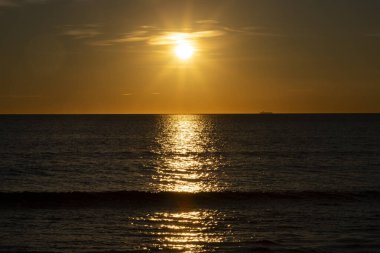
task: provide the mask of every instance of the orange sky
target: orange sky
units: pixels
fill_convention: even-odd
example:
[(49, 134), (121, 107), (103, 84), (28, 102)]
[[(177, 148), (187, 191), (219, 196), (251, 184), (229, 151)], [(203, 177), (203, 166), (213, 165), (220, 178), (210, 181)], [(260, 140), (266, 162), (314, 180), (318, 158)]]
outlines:
[[(106, 0), (81, 1), (77, 0), (60, 1), (0, 0), (0, 31), (2, 35), (0, 42), (0, 113), (253, 113), (268, 111), (283, 113), (380, 112), (380, 17), (377, 12), (380, 7), (379, 1), (365, 1), (269, 0), (265, 1), (157, 0), (126, 1)], [(196, 47), (193, 57), (186, 61), (178, 59), (174, 53), (176, 42), (169, 39), (175, 33), (180, 33)]]

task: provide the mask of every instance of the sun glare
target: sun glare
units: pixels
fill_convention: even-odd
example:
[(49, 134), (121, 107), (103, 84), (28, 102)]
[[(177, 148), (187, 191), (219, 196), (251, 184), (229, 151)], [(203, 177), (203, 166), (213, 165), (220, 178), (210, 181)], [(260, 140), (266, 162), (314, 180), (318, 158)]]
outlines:
[(175, 51), (175, 55), (180, 59), (182, 60), (186, 60), (190, 59), (193, 55), (195, 50), (194, 51), (194, 47), (191, 44), (191, 43), (185, 40), (181, 40), (176, 43)]

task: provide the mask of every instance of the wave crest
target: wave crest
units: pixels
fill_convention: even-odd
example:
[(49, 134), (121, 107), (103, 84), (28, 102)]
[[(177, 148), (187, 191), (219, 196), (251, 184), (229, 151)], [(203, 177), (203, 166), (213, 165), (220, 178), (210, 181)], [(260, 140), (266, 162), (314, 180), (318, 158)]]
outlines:
[(103, 207), (119, 207), (142, 206), (178, 206), (215, 205), (232, 205), (237, 203), (252, 204), (268, 201), (278, 201), (282, 200), (293, 201), (352, 201), (371, 200), (380, 201), (380, 192), (376, 191), (348, 192), (329, 192), (307, 191), (265, 192), (202, 192), (196, 193), (174, 192), (152, 192), (130, 191), (119, 191), (115, 192), (0, 192), (0, 208), (70, 208)]

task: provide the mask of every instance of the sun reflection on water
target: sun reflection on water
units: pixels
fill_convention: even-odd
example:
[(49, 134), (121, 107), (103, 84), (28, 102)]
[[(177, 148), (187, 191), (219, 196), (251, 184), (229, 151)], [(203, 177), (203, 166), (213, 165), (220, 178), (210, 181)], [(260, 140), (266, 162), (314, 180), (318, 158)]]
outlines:
[[(224, 164), (224, 160), (218, 148), (220, 144), (214, 126), (215, 122), (206, 116), (196, 115), (172, 115), (161, 117), (158, 124), (156, 139), (151, 151), (155, 154), (156, 159), (152, 162), (154, 171), (151, 182), (150, 189), (159, 192), (166, 191), (196, 193), (200, 192), (221, 191), (228, 186), (222, 183), (228, 181), (223, 179), (224, 175), (220, 169)], [(218, 244), (234, 240), (231, 232), (231, 228), (225, 221), (225, 214), (218, 210), (200, 210), (188, 203), (181, 203), (177, 210), (164, 210), (152, 213), (135, 221), (145, 224), (143, 230), (149, 237), (153, 237), (155, 242), (153, 248), (151, 243), (146, 249), (180, 252), (207, 252), (214, 249)]]
[(156, 162), (155, 168), (156, 172), (153, 178), (153, 187), (158, 191), (192, 192), (215, 191), (222, 190), (222, 186), (219, 179), (221, 175), (218, 169), (222, 163), (221, 157), (217, 155), (217, 150), (215, 142), (215, 138), (212, 138), (213, 127), (212, 123), (203, 116), (199, 115), (172, 115), (163, 117), (160, 123), (160, 128), (156, 140), (158, 144), (154, 151), (159, 154), (159, 158)]
[(215, 210), (195, 210), (197, 211), (174, 212), (157, 212), (141, 217), (137, 217), (133, 219), (135, 224), (145, 224), (142, 230), (147, 235), (154, 236), (156, 242), (145, 248), (145, 249), (166, 250), (196, 253), (207, 252), (213, 248), (213, 245), (228, 241), (233, 241), (233, 237), (231, 233), (231, 228), (225, 221), (226, 217), (223, 213)]

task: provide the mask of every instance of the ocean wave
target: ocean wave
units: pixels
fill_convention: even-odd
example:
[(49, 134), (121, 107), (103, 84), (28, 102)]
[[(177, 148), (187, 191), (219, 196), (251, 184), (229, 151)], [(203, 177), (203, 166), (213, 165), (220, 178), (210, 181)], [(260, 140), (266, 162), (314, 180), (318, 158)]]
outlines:
[(197, 193), (177, 192), (153, 192), (131, 191), (115, 191), (113, 192), (0, 192), (0, 208), (22, 208), (26, 207), (33, 208), (38, 208), (103, 207), (118, 207), (162, 205), (181, 206), (204, 205), (225, 205), (237, 203), (251, 204), (268, 201), (278, 201), (282, 200), (301, 201), (380, 201), (380, 191), (344, 192), (301, 191), (267, 192), (236, 192), (231, 191), (217, 192), (201, 192)]

